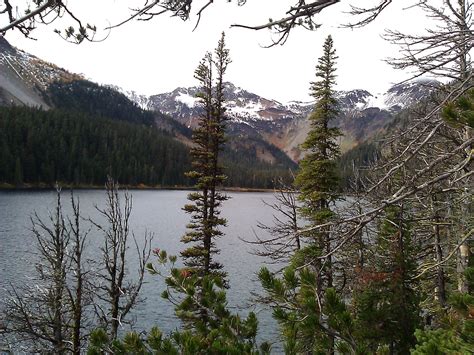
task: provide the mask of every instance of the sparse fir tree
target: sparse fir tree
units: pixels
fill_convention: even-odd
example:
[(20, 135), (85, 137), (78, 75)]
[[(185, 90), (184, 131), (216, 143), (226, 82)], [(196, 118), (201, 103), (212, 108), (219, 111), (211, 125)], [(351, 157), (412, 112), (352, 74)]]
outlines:
[[(195, 146), (191, 151), (193, 159), (193, 170), (186, 175), (197, 180), (196, 187), (198, 191), (190, 193), (188, 197), (190, 204), (185, 205), (184, 210), (191, 215), (191, 221), (188, 225), (188, 231), (182, 239), (183, 243), (190, 244), (181, 254), (190, 273), (197, 275), (199, 279), (209, 276), (221, 278), (225, 277), (221, 264), (215, 261), (213, 257), (218, 251), (215, 245), (215, 238), (221, 236), (222, 232), (219, 228), (226, 225), (226, 220), (220, 217), (220, 208), (222, 201), (227, 199), (226, 195), (216, 190), (222, 185), (226, 178), (220, 163), (220, 153), (224, 142), (225, 124), (224, 91), (223, 78), (230, 60), (229, 50), (225, 48), (225, 37), (223, 33), (214, 54), (207, 53), (195, 72), (196, 79), (200, 82), (201, 90), (199, 95), (203, 108), (203, 112), (193, 136)], [(200, 318), (205, 319), (206, 315), (200, 310)]]

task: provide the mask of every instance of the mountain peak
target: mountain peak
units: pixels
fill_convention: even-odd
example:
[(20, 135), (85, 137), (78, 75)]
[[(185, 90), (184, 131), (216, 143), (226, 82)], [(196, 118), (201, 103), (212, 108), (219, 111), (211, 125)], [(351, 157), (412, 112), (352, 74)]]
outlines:
[(418, 101), (423, 98), (427, 97), (434, 91), (439, 88), (440, 82), (436, 80), (432, 79), (422, 78), (418, 78), (418, 79), (396, 84), (389, 89), (386, 94), (385, 102), (390, 106), (395, 107), (395, 106), (402, 107), (406, 107)]

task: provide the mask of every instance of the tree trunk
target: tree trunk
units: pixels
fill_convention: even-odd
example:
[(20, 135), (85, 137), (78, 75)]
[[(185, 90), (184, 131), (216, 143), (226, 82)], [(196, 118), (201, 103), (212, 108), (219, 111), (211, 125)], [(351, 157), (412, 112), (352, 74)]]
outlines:
[(441, 244), (441, 235), (440, 226), (441, 220), (434, 204), (436, 201), (436, 197), (434, 194), (431, 199), (431, 209), (433, 214), (434, 226), (433, 224), (434, 242), (434, 249), (435, 253), (436, 261), (438, 265), (437, 270), (436, 281), (436, 285), (435, 292), (437, 300), (442, 308), (446, 307), (446, 292), (445, 281), (444, 268), (442, 264), (443, 258), (443, 252)]

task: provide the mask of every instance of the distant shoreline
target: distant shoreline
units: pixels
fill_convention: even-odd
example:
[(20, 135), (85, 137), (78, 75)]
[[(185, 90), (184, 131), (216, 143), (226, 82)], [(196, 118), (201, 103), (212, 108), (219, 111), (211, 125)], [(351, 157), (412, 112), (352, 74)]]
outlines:
[[(18, 186), (6, 183), (0, 183), (0, 191), (23, 191), (46, 190), (53, 190), (56, 188), (49, 184), (25, 184)], [(161, 190), (182, 190), (187, 191), (198, 190), (188, 186), (153, 186), (141, 184), (136, 185), (120, 185), (120, 189), (135, 190), (150, 190), (154, 191)], [(105, 189), (105, 186), (97, 185), (83, 185), (63, 184), (59, 184), (61, 189), (74, 190), (101, 190)], [(235, 187), (224, 187), (218, 190), (220, 191), (237, 192), (274, 192), (274, 189), (257, 188)]]

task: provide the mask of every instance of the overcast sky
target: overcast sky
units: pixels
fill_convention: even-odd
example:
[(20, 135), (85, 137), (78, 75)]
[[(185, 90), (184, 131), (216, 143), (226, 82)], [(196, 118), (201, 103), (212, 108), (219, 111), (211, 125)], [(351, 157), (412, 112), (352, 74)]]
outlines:
[[(170, 91), (179, 86), (191, 86), (196, 84), (193, 74), (194, 70), (206, 51), (215, 48), (221, 32), (225, 31), (233, 62), (228, 69), (227, 80), (250, 91), (265, 97), (282, 101), (297, 100), (309, 100), (309, 82), (313, 80), (315, 64), (322, 51), (322, 44), (329, 33), (333, 36), (338, 56), (338, 89), (344, 90), (360, 88), (368, 90), (374, 94), (385, 91), (392, 84), (406, 79), (409, 74), (394, 70), (382, 60), (398, 55), (398, 48), (381, 39), (384, 29), (396, 29), (407, 32), (421, 32), (428, 22), (418, 10), (397, 8), (401, 2), (397, 2), (380, 15), (376, 22), (360, 29), (341, 28), (341, 24), (351, 21), (346, 3), (335, 5), (324, 11), (321, 16), (323, 26), (315, 32), (295, 29), (285, 45), (271, 48), (261, 48), (271, 42), (271, 32), (267, 30), (255, 31), (235, 28), (229, 29), (230, 24), (236, 23), (253, 25), (265, 23), (270, 18), (279, 18), (294, 0), (248, 0), (246, 5), (239, 7), (235, 2), (217, 1), (205, 11), (199, 27), (193, 32), (196, 16), (184, 24), (179, 18), (171, 18), (165, 14), (150, 21), (132, 22), (111, 31), (105, 41), (97, 43), (69, 44), (53, 33), (53, 29), (62, 27), (60, 22), (47, 26), (40, 26), (34, 33), (37, 41), (25, 39), (17, 32), (8, 32), (6, 37), (13, 45), (75, 73), (82, 73), (87, 78), (100, 83), (116, 85), (148, 95)], [(77, 14), (100, 29), (119, 22), (129, 13), (127, 5), (135, 2), (130, 0), (70, 0), (70, 4)], [(106, 36), (107, 32), (99, 31), (97, 38)]]

